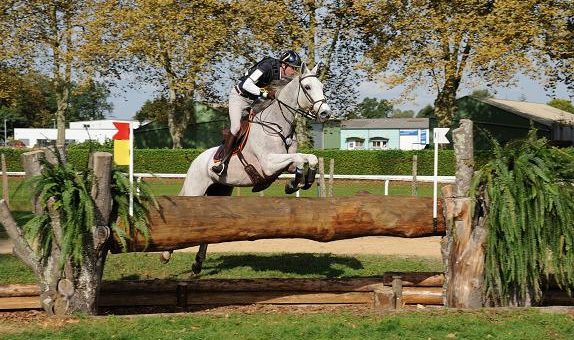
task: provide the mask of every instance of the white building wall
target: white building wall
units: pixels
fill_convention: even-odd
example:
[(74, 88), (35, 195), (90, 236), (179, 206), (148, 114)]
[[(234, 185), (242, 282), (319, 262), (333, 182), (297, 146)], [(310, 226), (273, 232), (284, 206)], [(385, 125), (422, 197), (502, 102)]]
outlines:
[[(88, 121), (70, 122), (70, 128), (65, 130), (65, 139), (72, 142), (81, 143), (90, 140), (96, 141), (102, 143), (112, 139), (117, 132), (113, 122), (126, 122), (118, 120), (101, 120), (97, 121)], [(39, 128), (14, 128), (14, 139), (22, 141), (26, 146), (31, 148), (36, 146), (39, 140), (55, 141), (57, 138), (57, 129)], [(140, 122), (134, 122), (134, 128), (139, 127)]]

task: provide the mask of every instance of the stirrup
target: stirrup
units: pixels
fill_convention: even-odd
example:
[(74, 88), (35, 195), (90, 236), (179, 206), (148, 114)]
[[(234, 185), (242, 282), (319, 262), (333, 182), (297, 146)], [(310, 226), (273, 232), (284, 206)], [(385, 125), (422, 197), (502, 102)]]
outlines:
[(219, 176), (223, 175), (226, 169), (225, 162), (220, 162), (217, 164), (212, 166), (211, 169), (211, 170)]

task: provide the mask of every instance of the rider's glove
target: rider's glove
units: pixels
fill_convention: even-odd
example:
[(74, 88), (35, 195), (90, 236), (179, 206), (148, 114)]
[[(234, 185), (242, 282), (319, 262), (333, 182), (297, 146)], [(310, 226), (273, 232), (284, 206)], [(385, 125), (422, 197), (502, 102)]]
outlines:
[(269, 99), (275, 99), (275, 92), (276, 91), (272, 90), (261, 89), (260, 91), (260, 95), (262, 98)]

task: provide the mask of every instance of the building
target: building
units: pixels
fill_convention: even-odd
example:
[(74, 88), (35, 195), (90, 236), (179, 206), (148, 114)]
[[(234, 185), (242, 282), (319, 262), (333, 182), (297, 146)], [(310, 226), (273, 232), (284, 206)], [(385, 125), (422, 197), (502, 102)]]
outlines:
[(475, 129), (475, 147), (479, 149), (488, 148), (490, 144), (484, 135), (483, 130), (487, 131), (502, 144), (514, 139), (524, 138), (532, 127), (537, 129), (539, 135), (547, 138), (557, 145), (568, 146), (574, 144), (574, 114), (561, 110), (545, 104), (489, 98), (478, 98), (470, 96), (466, 96), (457, 100), (458, 118), (468, 118), (473, 121)]
[(389, 149), (412, 150), (419, 150), (424, 148), (429, 142), (429, 118), (382, 118), (380, 119), (352, 119), (341, 122), (340, 131), (340, 144), (339, 148), (343, 150), (354, 150), (358, 149), (371, 150), (384, 150)]
[[(116, 134), (117, 130), (113, 123), (123, 121), (121, 120), (96, 120), (92, 121), (84, 121), (70, 122), (69, 127), (65, 131), (65, 135), (66, 143), (80, 143), (91, 140), (103, 143), (111, 139)], [(53, 128), (14, 128), (14, 139), (22, 142), (29, 148), (54, 145), (57, 137), (57, 129)], [(141, 124), (135, 120), (133, 128), (138, 128)]]

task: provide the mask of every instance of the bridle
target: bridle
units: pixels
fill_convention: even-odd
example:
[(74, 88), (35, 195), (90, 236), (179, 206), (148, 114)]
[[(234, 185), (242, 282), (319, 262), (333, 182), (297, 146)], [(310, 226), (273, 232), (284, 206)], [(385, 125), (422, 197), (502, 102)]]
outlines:
[[(304, 79), (313, 77), (318, 79), (317, 75), (311, 74), (299, 77), (297, 96), (297, 107), (294, 107), (276, 98), (275, 101), (278, 103), (279, 109), (282, 113), (284, 108), (285, 109), (293, 114), (293, 118), (298, 114), (308, 119), (316, 120), (319, 114), (321, 107), (326, 101), (326, 97), (316, 100), (315, 101), (307, 89), (306, 90), (302, 82)], [(251, 120), (252, 123), (255, 123), (271, 129), (276, 134), (284, 141), (286, 148), (288, 148), (288, 144), (287, 140), (291, 138), (294, 133), (294, 128), (287, 135), (283, 135), (282, 127), (277, 123), (258, 120)], [(304, 110), (301, 105), (299, 96), (302, 91), (310, 105), (308, 110)], [(272, 102), (257, 115), (258, 117), (274, 102)], [(314, 113), (313, 109), (317, 103), (321, 103), (318, 108)], [(293, 126), (292, 120), (288, 125)], [(283, 112), (284, 119), (288, 120)]]

